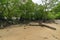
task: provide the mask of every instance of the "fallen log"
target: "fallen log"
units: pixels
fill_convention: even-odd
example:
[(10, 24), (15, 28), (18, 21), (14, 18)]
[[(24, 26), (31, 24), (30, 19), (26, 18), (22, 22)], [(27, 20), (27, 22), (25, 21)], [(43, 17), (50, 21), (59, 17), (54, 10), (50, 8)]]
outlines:
[(48, 24), (43, 23), (40, 25), (51, 29), (56, 30), (56, 27)]
[(33, 26), (40, 26), (49, 28), (53, 30), (56, 30), (56, 27), (48, 24), (42, 23), (31, 23), (28, 25)]

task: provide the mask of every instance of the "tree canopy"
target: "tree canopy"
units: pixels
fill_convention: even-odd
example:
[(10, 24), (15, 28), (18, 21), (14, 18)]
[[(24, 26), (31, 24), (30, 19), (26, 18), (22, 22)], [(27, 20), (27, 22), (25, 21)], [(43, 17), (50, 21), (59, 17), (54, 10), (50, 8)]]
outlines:
[(59, 0), (41, 0), (42, 2), (43, 3), (39, 5), (32, 2), (32, 0), (27, 0), (29, 1), (26, 0), (26, 2), (21, 0), (0, 0), (0, 18), (5, 17), (9, 18), (16, 17), (23, 17), (21, 18), (32, 20), (30, 19), (36, 20), (37, 19), (41, 20), (42, 18), (42, 20), (47, 19), (45, 20), (50, 19), (55, 19), (57, 17), (53, 15), (59, 15), (60, 17), (59, 13), (60, 15), (60, 8), (59, 10), (60, 6)]

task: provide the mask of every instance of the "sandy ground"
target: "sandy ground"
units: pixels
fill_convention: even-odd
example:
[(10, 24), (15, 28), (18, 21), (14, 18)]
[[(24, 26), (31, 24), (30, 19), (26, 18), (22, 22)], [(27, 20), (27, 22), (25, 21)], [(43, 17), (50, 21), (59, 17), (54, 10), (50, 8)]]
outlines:
[(0, 40), (60, 40), (60, 25), (58, 24), (49, 24), (56, 27), (57, 29), (58, 30), (53, 30), (46, 27), (36, 26), (31, 26), (25, 25), (27, 26), (21, 25), (23, 26), (17, 25), (13, 25), (9, 27), (11, 28), (1, 29), (0, 30)]

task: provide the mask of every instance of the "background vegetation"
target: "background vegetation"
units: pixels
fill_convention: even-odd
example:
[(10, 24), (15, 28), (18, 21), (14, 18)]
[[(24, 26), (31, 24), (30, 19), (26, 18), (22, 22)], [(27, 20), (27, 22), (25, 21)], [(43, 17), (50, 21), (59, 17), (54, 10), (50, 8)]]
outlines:
[[(21, 1), (23, 0), (0, 0), (0, 24), (3, 24), (5, 22), (10, 23), (11, 22), (15, 23), (14, 22), (16, 23), (20, 21), (29, 20), (44, 20), (42, 21), (51, 20), (60, 19), (60, 1), (58, 0), (41, 0), (42, 2), (43, 3), (39, 5), (32, 2), (32, 0), (23, 1), (25, 0)], [(48, 2), (47, 3), (47, 1), (48, 1)]]

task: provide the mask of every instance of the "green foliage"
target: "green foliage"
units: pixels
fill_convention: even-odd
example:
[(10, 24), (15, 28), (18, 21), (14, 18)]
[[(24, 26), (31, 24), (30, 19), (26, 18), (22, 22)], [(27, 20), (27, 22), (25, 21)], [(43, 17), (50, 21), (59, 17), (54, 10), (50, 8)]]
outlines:
[[(24, 20), (41, 20), (45, 21), (49, 20), (60, 19), (60, 2), (58, 2), (58, 0), (41, 0), (43, 5), (39, 5), (32, 2), (32, 0), (26, 0), (28, 1), (22, 0), (0, 0), (0, 28), (2, 24), (6, 25), (9, 24), (7, 25), (12, 24), (13, 24), (17, 23), (15, 24), (20, 23), (21, 19), (24, 23)], [(7, 20), (3, 19), (7, 17)], [(25, 1), (25, 2), (24, 3), (24, 1)], [(56, 3), (57, 2), (57, 5)], [(50, 11), (50, 9), (51, 9), (51, 10)], [(13, 18), (13, 19), (12, 20), (12, 18)]]
[(55, 13), (51, 12), (49, 12), (48, 15), (47, 19), (50, 20), (54, 20), (56, 17)]
[(60, 2), (51, 10), (55, 12), (56, 18), (56, 19), (60, 19)]
[(60, 19), (60, 13), (59, 11), (56, 15), (56, 19)]
[(51, 10), (54, 11), (55, 13), (60, 12), (60, 3), (59, 3)]
[[(51, 11), (55, 12), (55, 13), (53, 13), (49, 11), (46, 11), (46, 9), (51, 9), (53, 6), (52, 5), (56, 5), (54, 4), (55, 3), (57, 2), (57, 0), (55, 0), (53, 1), (53, 0), (50, 0), (49, 3), (45, 3), (44, 5), (38, 5), (38, 4), (35, 4), (32, 2), (32, 0), (30, 0), (24, 3), (21, 0), (0, 0), (0, 17), (7, 17), (7, 18), (11, 18), (11, 17), (21, 17), (25, 19), (29, 19), (30, 21), (31, 19), (35, 19), (36, 20), (36, 19), (46, 20), (49, 19), (50, 20), (50, 19), (60, 18), (60, 13), (58, 13), (60, 11), (60, 4), (58, 4), (56, 7), (53, 8)], [(44, 1), (47, 2), (47, 0)], [(49, 7), (47, 7), (49, 5)], [(51, 2), (52, 1), (52, 2)], [(51, 3), (52, 3), (52, 4)], [(56, 15), (56, 16), (55, 15)]]

